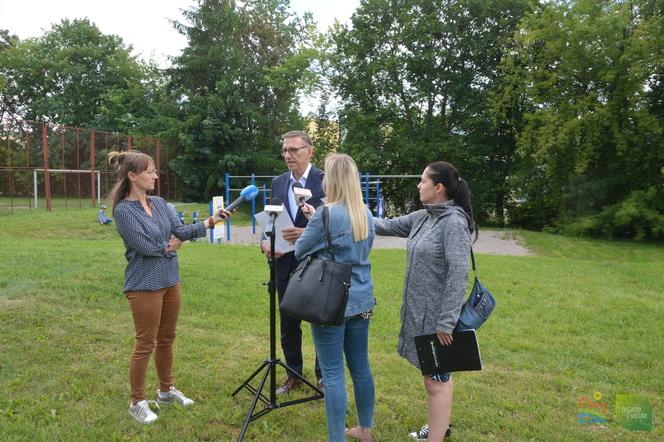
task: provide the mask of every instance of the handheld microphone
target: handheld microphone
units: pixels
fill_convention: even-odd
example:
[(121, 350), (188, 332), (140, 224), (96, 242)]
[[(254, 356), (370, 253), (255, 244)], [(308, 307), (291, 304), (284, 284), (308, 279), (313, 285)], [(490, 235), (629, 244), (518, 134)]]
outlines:
[(303, 187), (301, 183), (297, 182), (292, 184), (292, 189), (294, 193), (296, 200), (298, 206), (302, 206), (306, 201), (312, 197), (312, 194), (310, 190)]
[(240, 196), (225, 208), (226, 211), (230, 212), (236, 208), (244, 201), (250, 201), (256, 198), (259, 192), (257, 187), (254, 185), (249, 185), (240, 192)]

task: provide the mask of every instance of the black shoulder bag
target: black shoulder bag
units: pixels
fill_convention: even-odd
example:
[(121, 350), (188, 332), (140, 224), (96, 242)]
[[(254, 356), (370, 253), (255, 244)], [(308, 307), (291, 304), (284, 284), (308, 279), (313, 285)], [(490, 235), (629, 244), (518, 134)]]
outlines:
[(331, 260), (309, 256), (301, 261), (290, 277), (288, 285), (280, 305), (281, 311), (288, 316), (316, 324), (337, 326), (343, 324), (351, 281), (351, 275), (352, 265), (335, 261), (334, 253), (329, 232), (329, 207), (323, 206), (323, 213), (327, 250), (331, 257)]

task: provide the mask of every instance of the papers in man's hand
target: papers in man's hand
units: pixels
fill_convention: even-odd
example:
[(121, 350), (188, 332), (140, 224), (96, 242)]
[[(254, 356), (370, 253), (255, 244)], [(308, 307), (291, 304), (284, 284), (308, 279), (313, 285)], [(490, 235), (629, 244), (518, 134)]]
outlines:
[[(285, 229), (294, 227), (293, 223), (286, 210), (283, 210), (277, 217), (274, 222), (276, 235), (275, 248), (275, 252), (286, 253), (294, 250), (295, 246), (294, 243), (284, 240), (282, 232)], [(272, 226), (270, 222), (270, 215), (264, 211), (254, 215), (264, 234), (267, 230), (271, 230)]]

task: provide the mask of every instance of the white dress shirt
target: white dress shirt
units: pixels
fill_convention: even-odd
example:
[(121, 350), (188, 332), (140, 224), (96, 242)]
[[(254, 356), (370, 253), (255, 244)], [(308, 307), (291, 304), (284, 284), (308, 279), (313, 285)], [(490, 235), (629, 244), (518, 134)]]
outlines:
[(290, 213), (292, 220), (295, 221), (297, 215), (298, 207), (292, 187), (295, 182), (299, 182), (303, 187), (306, 187), (307, 178), (312, 166), (310, 162), (305, 171), (300, 179), (296, 180), (292, 172), (290, 173), (290, 177), (288, 189), (288, 197), (289, 201)]

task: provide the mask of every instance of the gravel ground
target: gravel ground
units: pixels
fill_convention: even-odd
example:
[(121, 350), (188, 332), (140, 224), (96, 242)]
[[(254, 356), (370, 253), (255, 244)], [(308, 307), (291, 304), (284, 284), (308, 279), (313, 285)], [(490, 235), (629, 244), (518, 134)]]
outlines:
[[(503, 231), (481, 230), (478, 239), (473, 248), (475, 252), (487, 254), (520, 256), (533, 255), (533, 253), (522, 245), (521, 239), (519, 235), (513, 232)], [(258, 243), (260, 234), (253, 235), (251, 226), (242, 226), (240, 227), (232, 226), (231, 231), (231, 239), (230, 244), (252, 245)], [(406, 248), (407, 238), (386, 237), (378, 236), (374, 242), (374, 248)]]

